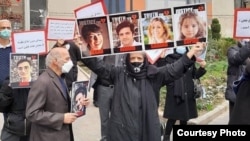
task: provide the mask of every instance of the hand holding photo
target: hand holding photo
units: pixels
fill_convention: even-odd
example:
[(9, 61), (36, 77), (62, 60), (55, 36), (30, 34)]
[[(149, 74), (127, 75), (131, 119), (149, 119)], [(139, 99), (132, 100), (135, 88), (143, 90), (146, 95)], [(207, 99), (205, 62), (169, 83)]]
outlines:
[(82, 116), (86, 114), (86, 107), (89, 103), (89, 99), (87, 97), (88, 90), (87, 92), (88, 82), (90, 81), (75, 81), (77, 82), (73, 82), (72, 87), (73, 88), (72, 91), (72, 96), (71, 101), (72, 105), (71, 108), (71, 112), (76, 113), (78, 117)]

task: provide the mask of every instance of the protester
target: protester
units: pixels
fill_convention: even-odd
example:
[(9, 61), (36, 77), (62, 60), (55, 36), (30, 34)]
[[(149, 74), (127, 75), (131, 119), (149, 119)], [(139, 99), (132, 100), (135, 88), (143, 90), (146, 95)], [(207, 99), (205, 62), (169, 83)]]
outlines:
[(229, 120), (229, 125), (249, 125), (250, 123), (250, 113), (249, 109), (250, 105), (250, 99), (249, 95), (250, 87), (250, 61), (248, 58), (246, 65), (246, 69), (245, 67), (244, 72), (242, 75), (244, 78), (241, 83), (236, 94), (237, 94), (233, 110), (232, 111), (231, 116)]
[(55, 44), (53, 48), (58, 47), (65, 47), (68, 51), (70, 55), (71, 59), (73, 63), (73, 66), (69, 73), (66, 73), (65, 76), (66, 83), (68, 87), (69, 90), (73, 89), (72, 88), (72, 83), (75, 81), (77, 81), (78, 71), (78, 66), (77, 68), (78, 62), (79, 60), (80, 62), (81, 56), (80, 50), (77, 46), (73, 41), (67, 41), (60, 39), (59, 39), (56, 44)]
[(162, 43), (169, 42), (167, 41), (172, 41), (171, 31), (170, 29), (163, 19), (159, 17), (156, 17), (151, 20), (149, 25), (148, 26), (148, 34), (147, 34), (149, 38), (149, 44)]
[(141, 45), (141, 43), (137, 41), (136, 42), (134, 38), (135, 34), (135, 25), (129, 21), (126, 20), (122, 22), (116, 27), (116, 32), (120, 41), (120, 47), (131, 46), (136, 46)]
[(10, 68), (9, 70), (10, 62), (11, 44), (10, 38), (11, 36), (12, 28), (11, 23), (10, 21), (6, 19), (2, 19), (1, 21), (0, 19), (0, 74), (1, 72), (0, 79), (0, 88), (1, 88), (3, 81), (9, 76)]
[(231, 117), (231, 113), (232, 113), (234, 105), (236, 100), (236, 96), (233, 90), (233, 85), (232, 87), (233, 82), (237, 80), (241, 75), (243, 72), (245, 65), (245, 61), (249, 58), (250, 54), (250, 44), (249, 40), (239, 40), (236, 45), (229, 47), (227, 51), (228, 66), (227, 71), (227, 86), (225, 94), (225, 99), (229, 101), (229, 117)]
[(30, 126), (30, 122), (25, 118), (25, 113), (26, 105), (28, 94), (30, 89), (28, 88), (20, 88), (12, 89), (10, 86), (8, 77), (4, 82), (0, 90), (0, 108), (2, 113), (3, 111), (5, 115), (4, 117), (4, 121), (2, 130), (1, 135), (1, 141), (29, 141)]
[(160, 141), (161, 136), (160, 131), (160, 124), (158, 114), (158, 107), (155, 96), (156, 94), (164, 83), (170, 82), (181, 77), (185, 71), (194, 63), (194, 54), (202, 49), (201, 43), (197, 43), (190, 51), (179, 60), (173, 64), (158, 68), (152, 65), (149, 65), (148, 61), (144, 52), (137, 52), (129, 53), (126, 57), (124, 66), (116, 67), (113, 65), (104, 64), (103, 60), (97, 58), (93, 58), (83, 59), (84, 64), (90, 68), (93, 71), (100, 77), (111, 81), (114, 86), (114, 92), (112, 104), (111, 115), (109, 123), (109, 130), (107, 140), (110, 141), (124, 140), (129, 141), (133, 141), (137, 140), (144, 141)]
[[(70, 113), (71, 105), (69, 94), (65, 81), (64, 76), (65, 73), (68, 73), (73, 66), (69, 53), (67, 49), (63, 47), (59, 47), (57, 48), (51, 49), (46, 58), (46, 65), (47, 69), (40, 75), (31, 88), (29, 94), (27, 102), (26, 113), (26, 118), (32, 122), (31, 126), (30, 141), (54, 141), (58, 140), (63, 141), (74, 141), (72, 129), (72, 124), (77, 118), (77, 113)], [(85, 97), (83, 105), (89, 105), (89, 99)]]
[[(187, 71), (186, 71), (182, 77), (170, 83), (166, 83), (166, 92), (167, 90), (165, 101), (165, 105), (164, 110), (163, 117), (167, 119), (166, 128), (165, 127), (164, 137), (163, 141), (170, 141), (170, 137), (172, 129), (175, 124), (177, 120), (179, 120), (181, 125), (187, 125), (187, 121), (193, 118), (199, 117), (198, 116), (198, 115), (196, 103), (196, 95), (197, 95), (194, 90), (194, 84), (193, 79), (198, 79), (206, 73), (205, 67), (206, 63), (205, 61), (199, 61), (201, 62), (196, 62), (201, 66), (197, 69), (194, 63)], [(174, 49), (174, 53), (168, 55), (164, 58), (158, 60), (158, 67), (164, 66), (164, 65), (173, 63), (180, 59), (181, 57), (187, 53), (188, 49), (188, 48), (184, 46), (182, 47), (178, 47)]]
[(187, 12), (182, 14), (179, 19), (179, 24), (180, 38), (178, 39), (182, 40), (184, 39), (201, 38), (205, 38), (206, 33), (206, 29), (204, 25), (205, 24), (202, 20), (198, 15), (196, 12), (191, 11), (187, 11)]
[[(107, 137), (108, 127), (108, 123), (110, 118), (110, 114), (112, 102), (113, 93), (114, 89), (113, 84), (111, 84), (110, 80), (99, 77), (93, 72), (91, 72), (90, 79), (90, 86), (94, 89), (93, 96), (93, 102), (94, 106), (99, 107), (99, 111), (101, 124), (101, 141), (105, 141)], [(98, 57), (98, 58), (103, 60), (106, 63), (117, 66), (120, 65), (122, 65), (124, 57), (123, 59), (123, 56), (125, 55), (119, 54), (121, 55), (103, 56)], [(79, 44), (79, 36), (76, 36), (75, 43), (79, 45), (80, 47), (81, 45), (81, 43)], [(83, 38), (86, 39), (88, 39), (91, 34), (82, 34)], [(88, 45), (89, 46), (91, 46), (91, 42), (90, 40), (86, 40)], [(85, 50), (82, 54), (88, 56), (88, 52), (87, 54)], [(103, 44), (100, 42), (104, 40), (102, 40), (98, 43)], [(94, 28), (96, 25), (94, 26), (93, 24)], [(93, 28), (88, 29), (89, 30)], [(95, 32), (94, 29), (93, 32)]]

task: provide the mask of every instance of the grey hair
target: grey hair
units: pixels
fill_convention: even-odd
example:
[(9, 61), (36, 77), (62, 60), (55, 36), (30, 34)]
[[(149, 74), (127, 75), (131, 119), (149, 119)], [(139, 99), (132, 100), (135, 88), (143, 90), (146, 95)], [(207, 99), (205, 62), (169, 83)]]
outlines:
[[(57, 48), (53, 48), (53, 50), (52, 48), (48, 54), (47, 53), (46, 60), (45, 59), (46, 63), (45, 61), (46, 67), (49, 67), (51, 64), (53, 60), (53, 59), (57, 59), (61, 58), (60, 52), (56, 50), (58, 49)], [(60, 48), (62, 47), (57, 47)]]

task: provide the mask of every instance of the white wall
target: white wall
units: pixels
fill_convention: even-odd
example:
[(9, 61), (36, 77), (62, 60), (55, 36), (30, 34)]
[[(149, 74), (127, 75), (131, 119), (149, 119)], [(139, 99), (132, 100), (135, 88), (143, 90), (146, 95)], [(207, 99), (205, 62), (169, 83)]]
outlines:
[(164, 8), (168, 7), (181, 6), (186, 4), (186, 0), (146, 0), (146, 8), (147, 10), (156, 9)]
[(47, 0), (48, 4), (48, 17), (55, 18), (74, 18), (74, 10), (82, 6), (90, 3), (92, 1), (90, 0)]
[(221, 25), (221, 33), (222, 37), (231, 37), (233, 36), (234, 18), (234, 0), (212, 0), (212, 10), (213, 18), (217, 18), (219, 21)]

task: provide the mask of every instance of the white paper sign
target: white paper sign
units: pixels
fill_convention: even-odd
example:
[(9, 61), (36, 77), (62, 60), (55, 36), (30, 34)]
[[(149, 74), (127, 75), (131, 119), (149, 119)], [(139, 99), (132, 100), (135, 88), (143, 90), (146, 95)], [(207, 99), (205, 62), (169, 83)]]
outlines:
[(50, 40), (56, 40), (60, 39), (69, 40), (73, 39), (75, 30), (75, 20), (59, 19), (49, 19), (48, 17), (47, 22), (47, 39)]
[(27, 31), (25, 32), (21, 32), (13, 33), (12, 36), (13, 49), (13, 53), (41, 53), (39, 54), (45, 53), (47, 52), (46, 43), (45, 35), (45, 31)]
[(173, 52), (173, 48), (166, 48), (164, 49), (159, 49), (151, 50), (147, 50), (146, 53), (148, 60), (151, 64), (154, 64), (160, 57), (164, 50), (165, 52), (165, 56), (169, 54), (172, 54)]
[(81, 7), (75, 10), (75, 15), (77, 19), (87, 18), (90, 17), (105, 16), (105, 14), (106, 14), (104, 10), (103, 3), (101, 1), (96, 3), (90, 4), (86, 6)]
[(238, 11), (236, 16), (235, 31), (235, 37), (250, 37), (250, 11)]

